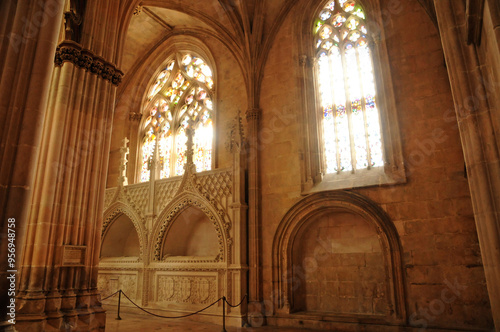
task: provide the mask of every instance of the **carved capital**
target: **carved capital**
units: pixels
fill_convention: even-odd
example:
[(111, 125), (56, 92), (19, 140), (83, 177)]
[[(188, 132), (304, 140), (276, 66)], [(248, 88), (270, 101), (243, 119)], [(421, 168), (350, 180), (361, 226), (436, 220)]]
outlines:
[(85, 69), (86, 70), (90, 70), (91, 67), (93, 62), (93, 58), (92, 53), (85, 50), (83, 50), (80, 52), (80, 56), (78, 58), (78, 66)]
[(369, 47), (374, 47), (372, 46), (377, 45), (379, 44), (381, 40), (381, 36), (380, 32), (376, 32), (378, 33), (372, 33), (371, 36), (371, 41), (369, 43)]
[(72, 41), (66, 40), (57, 47), (54, 61), (57, 66), (62, 66), (64, 62), (71, 62), (76, 66), (99, 76), (104, 79), (109, 81), (114, 85), (118, 86), (121, 81), (123, 76), (123, 72), (116, 68), (113, 64), (94, 54), (92, 51), (82, 48), (80, 44)]
[(246, 111), (246, 117), (248, 121), (252, 120), (254, 121), (258, 121), (260, 118), (262, 111), (260, 108), (251, 108)]
[(299, 63), (301, 67), (310, 66), (311, 66), (312, 62), (310, 58), (306, 55), (300, 55), (299, 58)]
[(142, 114), (138, 112), (130, 112), (129, 115), (129, 120), (132, 121), (140, 121), (142, 118)]

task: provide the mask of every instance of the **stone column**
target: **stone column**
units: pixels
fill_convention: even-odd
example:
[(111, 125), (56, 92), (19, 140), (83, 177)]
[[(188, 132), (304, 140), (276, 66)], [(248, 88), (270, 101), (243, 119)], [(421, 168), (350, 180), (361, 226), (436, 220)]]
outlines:
[(259, 201), (259, 194), (260, 190), (259, 181), (259, 145), (258, 141), (259, 125), (262, 110), (258, 108), (247, 109), (246, 115), (248, 128), (248, 141), (249, 145), (248, 154), (248, 222), (249, 278), (249, 306), (248, 310), (249, 320), (252, 325), (261, 325), (265, 322), (260, 321), (263, 319), (262, 311), (261, 296), (261, 280), (260, 257), (260, 233), (261, 229), (260, 224)]
[[(137, 147), (139, 143), (142, 138), (138, 136), (138, 128), (141, 122), (142, 116), (141, 112), (129, 112), (129, 121), (128, 134), (130, 138), (130, 146)], [(141, 178), (138, 178), (138, 168), (141, 165), (136, 162), (129, 165), (127, 172), (128, 177), (131, 183), (139, 183)], [(138, 158), (137, 153), (141, 154), (140, 153), (140, 149), (132, 149), (128, 158), (133, 161), (142, 160), (142, 158)], [(113, 141), (110, 145), (113, 146)]]
[[(105, 329), (105, 313), (101, 306), (97, 280), (105, 185), (116, 89), (123, 75), (113, 62), (116, 58), (120, 5), (118, 0), (101, 1), (89, 0), (87, 5), (82, 27), (81, 40), (66, 40), (58, 45), (55, 56), (51, 53), (54, 68), (44, 121), (41, 130), (41, 140), (34, 172), (33, 192), (27, 218), (27, 236), (22, 261), (18, 298), (18, 313), (16, 329), (20, 331), (79, 330), (91, 331)], [(33, 84), (41, 84), (35, 78)]]
[(119, 175), (118, 179), (117, 184), (120, 187), (127, 186), (128, 184), (127, 171), (128, 157), (130, 150), (128, 146), (128, 144), (129, 140), (125, 137), (122, 141), (122, 145), (120, 148), (120, 160)]
[(302, 73), (301, 89), (303, 104), (302, 121), (307, 125), (303, 131), (303, 138), (306, 148), (305, 152), (311, 150), (313, 153), (301, 152), (301, 163), (303, 168), (301, 181), (302, 183), (302, 190), (306, 191), (312, 189), (314, 183), (313, 178), (313, 168), (317, 170), (321, 168), (317, 166), (321, 164), (317, 147), (320, 144), (312, 144), (312, 137), (319, 137), (310, 129), (317, 127), (315, 117), (311, 117), (311, 110), (309, 109), (310, 91), (308, 90), (311, 84), (311, 78), (309, 74), (311, 72), (310, 68), (313, 67), (315, 60), (310, 59), (307, 55), (302, 55), (298, 58)]
[(465, 28), (465, 6), (462, 1), (446, 0), (434, 0), (439, 28), (451, 86), (466, 165), (478, 236), (493, 316), (497, 331), (500, 331), (500, 219), (499, 215), (500, 203), (500, 166), (499, 149), (495, 138), (497, 134), (491, 120), (495, 110), (490, 107), (493, 96), (485, 91), (484, 81), (478, 59), (476, 45), (467, 45), (468, 34)]
[[(228, 280), (232, 279), (232, 286), (234, 290), (230, 291), (234, 296), (228, 300), (235, 304), (240, 302), (247, 293), (247, 212), (248, 206), (245, 201), (245, 167), (247, 147), (243, 132), (243, 127), (239, 110), (232, 129), (229, 149), (233, 156), (233, 181), (232, 202), (230, 206), (234, 224), (233, 235), (233, 253), (234, 257), (229, 267), (232, 271), (229, 275)], [(228, 308), (228, 312), (233, 312), (239, 315), (244, 315), (248, 312), (245, 304), (235, 308)]]
[[(35, 166), (40, 148), (41, 130), (45, 117), (53, 67), (54, 54), (57, 44), (63, 12), (64, 1), (53, 0), (49, 1), (27, 0), (25, 1), (0, 1), (0, 219), (0, 293), (1, 321), (6, 320), (4, 315), (7, 302), (7, 270), (20, 270), (23, 244), (25, 240), (27, 219), (34, 181)], [(7, 221), (10, 217), (15, 219), (15, 263), (11, 266), (7, 266)], [(15, 276), (19, 283), (19, 271)]]

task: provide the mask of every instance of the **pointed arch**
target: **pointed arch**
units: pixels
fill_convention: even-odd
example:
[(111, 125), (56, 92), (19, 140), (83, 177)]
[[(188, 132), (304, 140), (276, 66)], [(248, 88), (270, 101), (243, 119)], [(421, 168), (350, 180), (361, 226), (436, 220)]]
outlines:
[(304, 106), (304, 147), (307, 152), (302, 164), (303, 176), (303, 189), (304, 193), (391, 183), (401, 183), (406, 181), (392, 80), (384, 32), (384, 25), (381, 17), (379, 0), (335, 0), (323, 1), (317, 0), (312, 7), (302, 2), (302, 24), (298, 24), (296, 34), (298, 41), (303, 77), (302, 86)]
[(214, 262), (224, 262), (228, 261), (229, 252), (228, 244), (230, 241), (227, 225), (230, 223), (224, 223), (223, 215), (218, 211), (206, 200), (192, 193), (184, 193), (177, 196), (159, 215), (156, 223), (152, 230), (153, 237), (150, 245), (151, 247), (149, 251), (151, 261), (160, 261), (162, 257), (162, 248), (168, 232), (170, 228), (177, 218), (183, 212), (190, 207), (195, 207), (201, 210), (208, 218), (214, 227), (217, 234), (219, 252)]
[(167, 57), (164, 64), (152, 78), (145, 94), (141, 111), (143, 118), (140, 127), (140, 143), (141, 157), (140, 178), (141, 182), (150, 181), (152, 159), (158, 160), (155, 178), (164, 178), (183, 174), (186, 160), (186, 143), (187, 137), (184, 131), (190, 126), (195, 130), (194, 139), (194, 162), (198, 172), (213, 169), (212, 154), (214, 142), (214, 111), (213, 102), (215, 98), (214, 73), (209, 63), (193, 49), (192, 45), (186, 44), (184, 49), (178, 49)]
[(101, 243), (102, 243), (111, 225), (117, 220), (120, 215), (124, 214), (129, 218), (133, 225), (136, 231), (139, 240), (140, 248), (140, 259), (142, 259), (145, 252), (144, 250), (147, 244), (146, 233), (147, 233), (144, 225), (141, 221), (140, 217), (134, 210), (134, 209), (125, 204), (121, 202), (116, 202), (109, 206), (106, 210), (103, 215), (103, 223), (101, 237)]
[(307, 196), (295, 204), (285, 215), (281, 221), (275, 234), (272, 250), (273, 287), (277, 296), (276, 309), (290, 314), (293, 295), (293, 278), (289, 278), (293, 275), (293, 246), (302, 227), (321, 215), (327, 213), (339, 213), (346, 212), (360, 216), (374, 227), (378, 234), (385, 259), (386, 268), (388, 272), (390, 291), (389, 302), (393, 311), (392, 316), (386, 319), (395, 322), (401, 322), (406, 316), (406, 307), (401, 243), (396, 229), (389, 217), (376, 203), (359, 194), (346, 191), (317, 193)]

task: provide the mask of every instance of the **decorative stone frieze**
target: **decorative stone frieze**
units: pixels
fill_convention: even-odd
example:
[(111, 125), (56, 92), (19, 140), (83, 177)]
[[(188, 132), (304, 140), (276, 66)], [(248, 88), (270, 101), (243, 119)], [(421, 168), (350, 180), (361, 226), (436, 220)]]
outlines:
[(117, 86), (121, 83), (124, 73), (113, 65), (113, 64), (96, 55), (90, 50), (83, 49), (81, 45), (72, 41), (67, 40), (58, 45), (56, 50), (55, 61), (56, 66), (62, 66), (64, 62), (71, 62), (76, 66), (97, 75), (106, 80), (110, 81), (113, 85)]
[(168, 275), (159, 275), (157, 279), (156, 295), (158, 303), (167, 302), (197, 304), (209, 304), (214, 302), (217, 298), (217, 278), (215, 277), (184, 276)]
[[(100, 258), (100, 286), (109, 288), (102, 292), (106, 295), (126, 281), (122, 276), (137, 272), (137, 299), (143, 307), (151, 306), (165, 310), (175, 305), (177, 309), (193, 311), (199, 306), (211, 303), (223, 295), (235, 303), (240, 302), (246, 291), (246, 272), (245, 239), (241, 237), (246, 229), (245, 209), (246, 205), (241, 195), (244, 189), (244, 170), (239, 163), (243, 141), (242, 134), (235, 136), (235, 163), (233, 167), (208, 171), (198, 174), (192, 160), (192, 132), (188, 132), (188, 147), (185, 174), (181, 177), (163, 179), (106, 189), (102, 239), (104, 247), (110, 245), (110, 232), (120, 232), (120, 227), (109, 227), (116, 221), (121, 222), (120, 216), (125, 215), (132, 222), (139, 236), (140, 256), (139, 260), (132, 255)], [(205, 222), (213, 228), (213, 251), (206, 255), (170, 254), (167, 248), (175, 231), (175, 223), (184, 219), (190, 209), (198, 209)], [(227, 313), (241, 317), (246, 309), (240, 308), (228, 309)], [(193, 232), (192, 228), (186, 227), (179, 234)], [(236, 127), (237, 132), (241, 132), (241, 122)]]

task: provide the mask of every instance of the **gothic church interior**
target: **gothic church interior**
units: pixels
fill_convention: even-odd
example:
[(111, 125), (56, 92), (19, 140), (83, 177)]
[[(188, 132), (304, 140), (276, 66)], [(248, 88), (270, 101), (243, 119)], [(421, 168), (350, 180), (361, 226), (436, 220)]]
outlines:
[[(0, 105), (1, 327), (24, 331), (104, 331), (119, 298), (103, 299), (119, 290), (138, 305), (159, 315), (181, 316), (212, 305), (192, 320), (219, 325), (223, 314), (229, 327), (288, 327), (334, 331), (500, 331), (500, 3), (495, 0), (30, 0), (0, 2)], [(122, 301), (124, 313), (136, 310), (130, 302)], [(221, 298), (242, 306), (223, 305)]]

